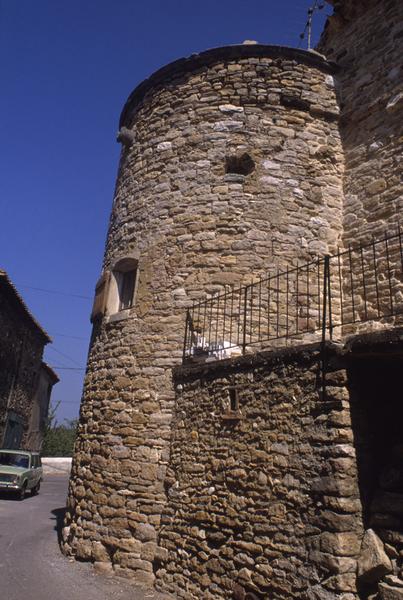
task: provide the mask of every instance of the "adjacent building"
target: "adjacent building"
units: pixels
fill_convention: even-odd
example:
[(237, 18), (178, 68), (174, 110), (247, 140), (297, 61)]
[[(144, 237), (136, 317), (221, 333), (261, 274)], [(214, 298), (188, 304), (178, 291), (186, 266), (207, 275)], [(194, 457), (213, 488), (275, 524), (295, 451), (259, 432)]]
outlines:
[(24, 448), (35, 451), (40, 451), (48, 410), (52, 387), (59, 379), (50, 366), (43, 362), (44, 347), (52, 340), (32, 315), (5, 271), (0, 269), (0, 443), (2, 447), (13, 448)]

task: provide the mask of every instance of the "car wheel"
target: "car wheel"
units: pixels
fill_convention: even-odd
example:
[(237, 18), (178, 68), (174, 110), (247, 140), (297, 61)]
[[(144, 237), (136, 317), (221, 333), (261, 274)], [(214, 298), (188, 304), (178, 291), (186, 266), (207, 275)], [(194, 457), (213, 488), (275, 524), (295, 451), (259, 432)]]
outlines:
[(19, 493), (18, 499), (22, 501), (25, 498), (27, 486), (27, 482), (24, 482), (24, 483)]
[(34, 486), (31, 490), (31, 495), (33, 496), (38, 494), (40, 489), (40, 481), (39, 481), (36, 486)]

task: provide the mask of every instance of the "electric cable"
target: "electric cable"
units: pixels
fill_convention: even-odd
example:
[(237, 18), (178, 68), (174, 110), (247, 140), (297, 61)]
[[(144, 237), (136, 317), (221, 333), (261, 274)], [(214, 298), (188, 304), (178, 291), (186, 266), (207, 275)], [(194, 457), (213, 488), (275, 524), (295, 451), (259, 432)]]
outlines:
[(74, 359), (68, 355), (59, 350), (53, 346), (52, 345), (48, 347), (48, 349), (53, 351), (60, 355), (61, 356), (71, 361), (72, 363), (81, 368), (81, 365)]
[(24, 284), (16, 283), (15, 286), (29, 289), (42, 292), (47, 293), (66, 296), (69, 297), (79, 298), (80, 299), (91, 300), (91, 297), (86, 296), (84, 295), (65, 292), (57, 290), (53, 290), (37, 287), (31, 286)]

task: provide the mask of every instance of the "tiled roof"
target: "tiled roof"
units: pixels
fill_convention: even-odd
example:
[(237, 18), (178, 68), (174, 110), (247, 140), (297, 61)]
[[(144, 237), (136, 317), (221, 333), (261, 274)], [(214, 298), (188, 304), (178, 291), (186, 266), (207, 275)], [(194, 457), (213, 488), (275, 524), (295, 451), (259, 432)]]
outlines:
[(30, 311), (22, 298), (14, 285), (11, 281), (6, 271), (0, 268), (0, 284), (3, 283), (13, 295), (17, 303), (22, 311), (31, 323), (42, 335), (45, 339), (47, 344), (53, 340), (40, 325), (36, 320)]

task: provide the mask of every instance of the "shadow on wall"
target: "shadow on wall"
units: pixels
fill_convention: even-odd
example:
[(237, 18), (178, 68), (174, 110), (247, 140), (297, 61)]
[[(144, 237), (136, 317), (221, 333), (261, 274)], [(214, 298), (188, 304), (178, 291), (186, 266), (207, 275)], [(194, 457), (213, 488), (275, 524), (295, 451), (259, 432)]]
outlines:
[(364, 526), (365, 530), (372, 529), (383, 542), (384, 549), (390, 560), (390, 566), (369, 577), (370, 581), (364, 580), (359, 581), (361, 597), (367, 598), (369, 594), (376, 592), (376, 586), (387, 570), (401, 577), (403, 566), (403, 469), (403, 413), (402, 390), (403, 352), (401, 356), (386, 357), (378, 356), (355, 359), (348, 369), (349, 379), (352, 424), (356, 451), (360, 494), (362, 503)]

